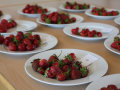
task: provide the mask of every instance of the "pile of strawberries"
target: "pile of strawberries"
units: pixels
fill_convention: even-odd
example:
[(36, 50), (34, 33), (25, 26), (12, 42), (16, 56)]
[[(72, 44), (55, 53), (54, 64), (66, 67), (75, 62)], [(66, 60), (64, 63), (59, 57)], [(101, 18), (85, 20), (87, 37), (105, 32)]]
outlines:
[(114, 40), (114, 41), (111, 45), (111, 47), (120, 51), (120, 38), (119, 37), (115, 37)]
[(91, 12), (92, 14), (100, 16), (114, 16), (119, 15), (119, 12), (117, 11), (111, 10), (113, 11), (108, 11), (104, 8), (100, 8), (94, 7)]
[(8, 31), (6, 30), (10, 30), (9, 29), (17, 26), (17, 23), (13, 20), (12, 19), (10, 20), (2, 19), (0, 23), (0, 33), (4, 33)]
[(3, 13), (0, 9), (0, 18), (3, 14)]
[(109, 85), (106, 87), (101, 88), (100, 90), (120, 90), (120, 88), (117, 88), (117, 86), (112, 84), (110, 85)]
[(88, 67), (83, 67), (81, 63), (82, 62), (76, 61), (76, 57), (74, 53), (71, 53), (67, 55), (66, 54), (65, 59), (64, 57), (61, 61), (58, 57), (57, 55), (56, 57), (56, 54), (51, 55), (48, 60), (44, 59), (36, 59), (32, 62), (32, 66), (33, 70), (43, 75), (48, 78), (51, 78), (56, 79), (60, 81), (62, 81), (70, 79), (79, 79), (87, 76), (89, 71), (87, 68)]
[(23, 10), (22, 11), (22, 12), (30, 14), (41, 14), (49, 12), (48, 11), (46, 8), (42, 8), (42, 7), (36, 4), (37, 5), (33, 5), (27, 4)]
[(79, 28), (77, 26), (76, 28), (71, 30), (72, 34), (81, 36), (86, 37), (102, 37), (102, 33), (101, 32), (97, 32), (96, 30), (82, 29), (79, 33)]
[(77, 18), (73, 17), (70, 18), (69, 14), (62, 13), (54, 12), (48, 15), (44, 14), (41, 15), (41, 19), (42, 21), (47, 23), (50, 24), (67, 24), (72, 23), (76, 21), (76, 19)]
[(67, 2), (64, 4), (64, 8), (69, 9), (81, 10), (82, 9), (89, 9), (90, 5), (88, 4), (80, 4), (76, 2)]
[(2, 37), (4, 36), (0, 35), (0, 44), (4, 44), (2, 45), (7, 46), (10, 51), (31, 51), (40, 46), (40, 44), (41, 40), (39, 35), (38, 34), (32, 35), (32, 33), (26, 33), (24, 34), (23, 32), (19, 31), (16, 36), (11, 34), (12, 35), (10, 35), (6, 37)]

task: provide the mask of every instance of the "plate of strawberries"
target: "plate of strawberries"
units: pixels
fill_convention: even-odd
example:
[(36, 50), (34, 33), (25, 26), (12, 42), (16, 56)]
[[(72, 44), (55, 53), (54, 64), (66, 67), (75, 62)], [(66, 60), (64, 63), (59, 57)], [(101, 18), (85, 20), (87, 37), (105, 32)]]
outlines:
[(4, 34), (9, 33), (13, 33), (19, 31), (29, 31), (34, 29), (38, 26), (37, 25), (35, 22), (24, 20), (16, 20), (12, 19), (6, 20), (8, 19), (2, 19), (0, 23), (0, 33)]
[(65, 13), (54, 12), (52, 13), (48, 14), (50, 15), (42, 14), (40, 18), (37, 18), (37, 22), (41, 24), (56, 28), (62, 28), (66, 26), (67, 25), (75, 23), (79, 23), (83, 21), (84, 20), (83, 17), (76, 15)]
[[(66, 86), (79, 85), (88, 83), (93, 81), (99, 78), (105, 74), (107, 72), (108, 66), (107, 62), (100, 56), (91, 52), (83, 50), (75, 49), (54, 49), (56, 50), (51, 50), (40, 53), (33, 56), (28, 59), (25, 64), (25, 72), (33, 79), (40, 82), (47, 84), (61, 86)], [(97, 60), (91, 63), (89, 61), (93, 61), (94, 60), (96, 59)], [(88, 62), (90, 63), (88, 64), (87, 64)]]
[(90, 83), (86, 89), (87, 90), (120, 90), (120, 74), (114, 74), (110, 75), (104, 76), (95, 81), (94, 80), (91, 84)]
[(9, 20), (10, 18), (11, 20), (11, 16), (8, 14), (3, 13), (2, 9), (1, 11), (0, 9), (0, 20), (5, 19)]
[(0, 52), (3, 53), (8, 54), (23, 55), (36, 53), (44, 51), (54, 47), (55, 45), (56, 47), (57, 41), (56, 37), (53, 36), (48, 34), (36, 32), (24, 32), (18, 31), (18, 32), (11, 34), (0, 35)]
[(104, 44), (106, 48), (110, 51), (119, 55), (120, 55), (120, 35), (115, 35), (117, 36), (113, 36), (105, 40)]
[(90, 5), (88, 4), (84, 4), (86, 3), (82, 4), (75, 2), (67, 2), (69, 1), (66, 2), (58, 8), (61, 8), (59, 9), (69, 12), (83, 12), (89, 9), (90, 9)]
[(114, 22), (119, 25), (120, 25), (120, 17), (118, 17), (114, 19)]
[(119, 29), (113, 26), (107, 24), (99, 23), (90, 22), (87, 22), (78, 24), (77, 23), (71, 26), (71, 25), (66, 26), (63, 30), (63, 32), (67, 35), (78, 39), (85, 40), (99, 40), (107, 38), (113, 35), (113, 36), (118, 34), (119, 33)]
[(33, 18), (37, 18), (41, 16), (40, 15), (45, 13), (46, 14), (52, 13), (53, 12), (58, 10), (52, 7), (49, 7), (45, 8), (37, 4), (33, 5), (27, 4), (24, 8), (18, 11), (19, 14), (29, 17)]
[(91, 9), (86, 11), (85, 14), (89, 16), (97, 19), (101, 19), (108, 20), (113, 19), (119, 16), (120, 16), (120, 11), (118, 10), (112, 9), (108, 9), (102, 8), (94, 7)]

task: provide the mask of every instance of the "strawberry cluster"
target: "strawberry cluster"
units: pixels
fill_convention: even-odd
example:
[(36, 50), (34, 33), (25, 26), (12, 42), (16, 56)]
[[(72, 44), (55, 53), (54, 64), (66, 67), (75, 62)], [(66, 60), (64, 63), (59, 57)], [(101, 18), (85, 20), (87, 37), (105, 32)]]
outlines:
[(0, 23), (0, 33), (4, 33), (8, 31), (6, 30), (10, 30), (9, 29), (17, 26), (17, 23), (13, 20), (12, 19), (10, 20), (2, 19)]
[(36, 59), (32, 62), (32, 66), (33, 70), (43, 75), (48, 78), (51, 78), (56, 79), (60, 81), (62, 81), (70, 79), (74, 80), (75, 79), (79, 79), (87, 76), (89, 71), (87, 68), (88, 67), (83, 67), (81, 63), (82, 62), (76, 61), (76, 57), (74, 53), (69, 53), (71, 54), (66, 55), (64, 59), (60, 60), (56, 54), (51, 55), (48, 60), (44, 59)]
[(22, 12), (30, 14), (40, 14), (47, 13), (49, 11), (47, 9), (40, 6), (36, 4), (37, 5), (31, 5), (27, 4), (23, 10), (22, 11)]
[(81, 10), (82, 9), (89, 9), (90, 5), (88, 4), (80, 4), (76, 2), (67, 2), (64, 4), (64, 8), (69, 9)]
[(100, 16), (114, 16), (119, 15), (119, 12), (117, 11), (111, 10), (113, 11), (108, 11), (104, 8), (100, 8), (94, 7), (91, 12), (92, 14)]
[(73, 17), (70, 18), (69, 14), (62, 13), (54, 12), (48, 15), (44, 14), (41, 15), (41, 19), (42, 21), (47, 23), (50, 24), (67, 24), (72, 23), (76, 21), (76, 19), (77, 18)]
[(3, 14), (3, 13), (0, 9), (0, 18)]
[(120, 38), (119, 37), (116, 37), (115, 36), (114, 41), (111, 45), (111, 47), (115, 49), (120, 50)]
[(102, 33), (101, 32), (97, 32), (96, 30), (82, 29), (79, 33), (79, 28), (77, 26), (76, 28), (71, 30), (72, 34), (81, 36), (86, 37), (102, 37)]
[(40, 46), (40, 41), (41, 43), (40, 36), (37, 34), (32, 35), (32, 33), (24, 33), (20, 31), (19, 31), (16, 36), (12, 34), (7, 37), (2, 37), (4, 36), (0, 35), (0, 44), (4, 44), (2, 45), (7, 46), (10, 51), (31, 51)]
[(117, 86), (112, 84), (110, 85), (109, 85), (106, 87), (101, 88), (100, 90), (120, 90), (120, 88), (117, 88)]

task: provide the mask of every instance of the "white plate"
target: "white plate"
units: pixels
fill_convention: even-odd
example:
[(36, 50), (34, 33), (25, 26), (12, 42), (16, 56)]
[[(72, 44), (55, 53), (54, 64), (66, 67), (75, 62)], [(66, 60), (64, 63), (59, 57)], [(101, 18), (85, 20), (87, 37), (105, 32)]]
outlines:
[[(119, 33), (119, 29), (113, 26), (107, 24), (99, 23), (90, 22), (86, 22), (84, 23), (79, 23), (78, 25), (78, 23), (71, 26), (69, 25), (64, 28), (63, 31), (66, 35), (76, 38), (83, 40), (98, 40), (108, 38), (108, 37), (117, 35)], [(94, 30), (102, 32), (103, 36), (101, 37), (84, 37), (76, 35), (73, 35), (71, 31), (73, 29), (77, 27), (79, 27), (81, 29), (87, 28), (91, 30), (96, 29)]]
[[(111, 47), (111, 45), (114, 41), (114, 37), (116, 36), (112, 37), (111, 37), (105, 40), (104, 44), (106, 48), (112, 52), (117, 54), (120, 55), (120, 51)], [(116, 35), (119, 37), (120, 37), (120, 35)]]
[[(90, 10), (86, 10), (85, 13), (87, 15), (94, 18), (99, 19), (108, 20), (113, 19), (119, 16), (120, 16), (120, 14), (115, 16), (101, 16), (93, 15), (91, 12), (92, 9), (88, 9)], [(109, 11), (116, 10), (114, 11), (119, 11), (120, 12), (119, 10), (111, 9), (106, 9)]]
[[(41, 44), (39, 47), (32, 51), (11, 51), (7, 49), (4, 45), (0, 45), (0, 52), (3, 53), (9, 54), (20, 55), (24, 55), (36, 53), (40, 52), (53, 48), (55, 45), (56, 47), (56, 45), (58, 41), (56, 38), (56, 37), (53, 36), (48, 34), (36, 32), (32, 32), (33, 35), (36, 34), (40, 35), (42, 43)], [(7, 34), (7, 36), (8, 36), (8, 35)]]
[[(33, 18), (37, 18), (40, 17), (41, 14), (31, 14), (23, 13), (22, 10), (23, 9), (19, 10), (18, 9), (18, 13), (25, 16)], [(49, 14), (53, 12), (57, 11), (57, 9), (52, 7), (48, 7), (47, 10), (48, 8), (48, 12), (45, 14)]]
[(108, 75), (98, 79), (98, 80), (95, 81), (88, 85), (89, 86), (85, 89), (88, 90), (99, 90), (103, 87), (107, 87), (108, 85), (113, 84), (117, 86), (119, 89), (120, 87), (120, 74), (115, 74), (111, 75)]
[(4, 15), (0, 17), (0, 20), (4, 19), (8, 20), (11, 19), (11, 15), (7, 14), (2, 14)]
[(69, 12), (75, 12), (73, 13), (83, 12), (87, 10), (89, 9), (87, 9), (76, 10), (74, 9), (67, 9), (63, 7), (65, 6), (61, 5), (59, 8), (62, 10)]
[[(66, 26), (67, 25), (72, 25), (73, 23), (70, 24), (50, 24), (43, 22), (42, 22), (40, 18), (37, 18), (37, 22), (43, 25), (45, 25), (56, 28), (62, 28)], [(83, 21), (85, 19), (83, 17), (76, 15), (70, 14), (70, 17), (75, 17), (76, 18), (76, 22), (73, 22), (75, 23), (79, 23)]]
[(37, 23), (33, 22), (34, 21), (21, 20), (15, 20), (15, 21), (17, 24), (17, 26), (13, 28), (9, 29), (8, 30), (6, 33), (1, 33), (4, 34), (13, 33), (19, 31), (23, 31), (23, 32), (32, 30), (36, 28), (37, 28)]
[[(79, 85), (91, 82), (101, 77), (106, 73), (108, 69), (108, 65), (106, 61), (100, 56), (91, 52), (83, 50), (75, 49), (54, 49), (56, 50), (52, 50), (40, 53), (33, 56), (28, 59), (25, 64), (25, 72), (33, 79), (40, 82), (52, 85), (62, 86), (66, 86)], [(75, 53), (76, 57), (79, 59), (83, 57), (88, 54), (90, 54), (96, 57), (97, 58), (99, 59), (88, 67), (90, 72), (89, 73), (87, 77), (81, 79), (71, 80), (62, 81), (58, 81), (54, 79), (46, 78), (42, 75), (41, 75), (38, 73), (34, 71), (33, 70), (31, 64), (31, 63), (34, 59), (38, 59), (39, 58), (43, 59), (43, 58), (48, 60), (49, 57), (54, 54), (59, 55), (61, 52), (62, 50), (62, 53), (59, 58), (61, 59), (65, 57), (64, 56), (70, 53)]]
[(119, 25), (120, 25), (120, 17), (118, 17), (114, 19), (114, 22)]

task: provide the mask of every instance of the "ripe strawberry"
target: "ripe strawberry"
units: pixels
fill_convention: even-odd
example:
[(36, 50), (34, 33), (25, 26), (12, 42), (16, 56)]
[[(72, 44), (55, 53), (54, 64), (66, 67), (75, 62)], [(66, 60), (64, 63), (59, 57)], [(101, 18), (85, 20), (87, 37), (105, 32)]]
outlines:
[(115, 90), (117, 90), (117, 89), (116, 85), (111, 85), (113, 84), (109, 85), (108, 84), (107, 88)]
[(67, 72), (69, 68), (69, 66), (68, 65), (64, 65), (62, 68), (62, 71)]
[(31, 43), (30, 39), (26, 38), (23, 40), (23, 43), (26, 45), (31, 45)]
[(55, 76), (59, 73), (61, 73), (62, 72), (60, 68), (57, 66), (51, 66), (50, 68), (50, 72)]
[(26, 51), (26, 47), (24, 43), (18, 45), (18, 50), (21, 51)]
[(32, 62), (32, 66), (33, 70), (37, 72), (37, 70), (39, 66), (39, 60), (41, 59), (36, 59)]
[(17, 47), (15, 43), (11, 42), (10, 42), (8, 46), (8, 49), (11, 51), (17, 51)]
[(67, 78), (64, 77), (66, 77), (64, 73), (59, 73), (57, 76), (57, 80), (62, 81), (63, 81)]
[(45, 72), (44, 76), (50, 78), (55, 78), (56, 76), (52, 74), (50, 70), (49, 69), (48, 67), (45, 71)]
[(27, 51), (31, 51), (35, 49), (34, 45), (30, 44), (29, 43), (26, 47)]
[(66, 58), (63, 60), (64, 64), (70, 64), (70, 61)]
[(12, 40), (10, 37), (7, 37), (5, 38), (3, 44), (4, 42), (4, 45), (8, 46), (9, 43), (13, 41)]
[(77, 28), (73, 29), (72, 30), (72, 34), (76, 35), (80, 34), (78, 33), (79, 29)]
[(43, 75), (44, 75), (45, 70), (40, 67), (38, 67), (37, 72), (38, 72)]
[(54, 55), (50, 56), (48, 60), (48, 63), (51, 65), (55, 62), (59, 61), (58, 60), (58, 58), (55, 53)]
[(34, 39), (40, 40), (40, 36), (37, 34), (35, 34), (33, 35)]
[(44, 21), (46, 21), (44, 20), (48, 17), (47, 16), (46, 14), (42, 14), (41, 16), (41, 20)]
[(72, 70), (70, 76), (71, 74), (71, 79), (76, 79), (81, 78), (81, 72), (78, 70)]
[(41, 59), (39, 63), (39, 66), (45, 69), (48, 68), (49, 64), (47, 60), (45, 59)]
[(4, 25), (0, 24), (0, 32), (3, 33), (7, 32), (7, 28), (6, 25)]
[(117, 49), (118, 45), (119, 45), (119, 41), (116, 41), (112, 43), (111, 46), (113, 48)]
[(98, 37), (102, 37), (102, 33), (101, 32), (97, 32), (97, 35)]
[(93, 32), (88, 32), (88, 37), (93, 37), (94, 36)]
[(0, 36), (0, 44), (3, 44), (4, 40), (4, 38), (1, 34)]
[(66, 58), (70, 61), (74, 61), (76, 57), (74, 53), (71, 53), (66, 56), (64, 57)]
[(36, 49), (39, 45), (41, 43), (37, 40), (34, 40), (33, 43), (35, 46)]

